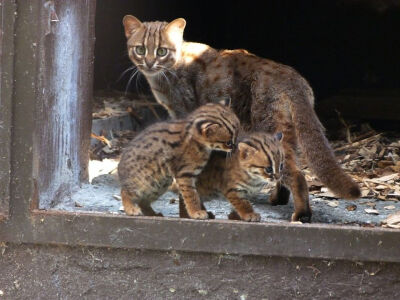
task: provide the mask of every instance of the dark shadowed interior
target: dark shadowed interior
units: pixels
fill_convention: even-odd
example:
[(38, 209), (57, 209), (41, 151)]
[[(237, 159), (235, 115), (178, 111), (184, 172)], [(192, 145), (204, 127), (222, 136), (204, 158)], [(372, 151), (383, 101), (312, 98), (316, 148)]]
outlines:
[[(147, 0), (138, 1), (113, 0), (115, 1), (98, 1), (96, 18), (95, 79), (95, 89), (108, 89), (125, 90), (129, 77), (128, 73), (118, 81), (120, 75), (130, 64), (125, 49), (125, 39), (121, 22), (124, 14), (131, 14), (143, 21), (160, 20), (170, 21), (178, 17), (184, 17), (187, 21), (184, 38), (188, 41), (194, 41), (206, 43), (216, 48), (244, 48), (260, 56), (272, 59), (294, 67), (308, 80), (315, 91), (317, 102), (346, 89), (369, 90), (391, 90), (400, 88), (400, 36), (397, 31), (400, 26), (400, 5), (393, 1), (356, 0), (310, 1), (275, 0), (263, 1), (205, 1), (199, 2), (172, 0), (168, 1)], [(146, 83), (141, 83), (142, 89), (146, 90)], [(130, 89), (136, 89), (136, 84), (131, 84)]]

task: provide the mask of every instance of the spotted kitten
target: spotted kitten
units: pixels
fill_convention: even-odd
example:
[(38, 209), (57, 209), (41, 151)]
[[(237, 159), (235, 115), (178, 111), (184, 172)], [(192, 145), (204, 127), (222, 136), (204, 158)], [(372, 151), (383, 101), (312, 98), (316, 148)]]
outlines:
[(360, 188), (339, 166), (324, 133), (324, 129), (313, 109), (314, 101), (313, 91), (307, 81), (291, 67), (259, 57), (244, 50), (217, 50), (205, 44), (183, 42), (183, 34), (186, 22), (182, 17), (171, 22), (141, 22), (133, 16), (125, 16), (123, 20), (129, 56), (132, 61), (146, 78), (157, 101), (166, 108), (172, 117), (179, 117), (216, 98), (228, 96), (232, 98), (232, 108), (239, 118), (244, 129), (250, 131), (262, 131), (270, 133), (283, 132), (282, 146), (285, 158), (285, 164), (282, 179), (276, 187), (276, 191), (271, 198), (273, 204), (286, 204), (292, 191), (295, 207), (292, 220), (310, 221), (311, 213), (307, 183), (296, 161), (298, 144), (306, 157), (308, 164), (317, 177), (339, 197), (351, 199), (360, 197)]
[[(270, 186), (280, 179), (281, 173), (283, 166), (283, 153), (281, 145), (282, 134), (278, 134), (274, 136), (260, 132), (250, 134), (239, 141), (237, 150), (229, 157), (222, 153), (213, 153), (207, 165), (199, 176), (197, 182), (196, 187), (202, 201), (206, 201), (212, 197), (223, 195), (230, 202), (236, 211), (236, 214), (231, 214), (231, 218), (237, 214), (240, 219), (246, 221), (260, 221), (260, 215), (254, 212), (252, 205), (248, 200), (252, 198), (261, 192), (263, 188)], [(180, 217), (187, 217), (183, 202), (180, 200)]]
[(189, 217), (196, 219), (208, 219), (207, 211), (201, 209), (201, 204), (195, 186), (196, 179), (208, 161), (212, 150), (218, 150), (230, 153), (235, 143), (240, 124), (238, 118), (228, 106), (210, 103), (197, 109), (182, 120), (158, 123), (150, 126), (133, 139), (123, 153), (118, 168), (118, 172), (121, 184), (121, 196), (125, 212), (129, 215), (161, 215), (155, 213), (150, 204), (165, 192), (175, 178), (179, 191), (183, 198)]

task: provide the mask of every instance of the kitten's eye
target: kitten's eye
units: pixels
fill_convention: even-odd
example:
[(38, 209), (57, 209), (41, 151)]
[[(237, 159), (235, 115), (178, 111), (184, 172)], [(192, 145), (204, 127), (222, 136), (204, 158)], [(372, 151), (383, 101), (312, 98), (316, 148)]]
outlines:
[(139, 55), (144, 55), (146, 51), (145, 47), (143, 46), (136, 46), (135, 48), (135, 52)]
[(270, 166), (265, 168), (265, 172), (269, 174), (273, 173), (273, 168)]
[(229, 141), (225, 143), (226, 146), (230, 148), (234, 147), (233, 146), (233, 142), (231, 141)]
[(165, 48), (163, 48), (161, 47), (157, 49), (157, 56), (163, 57), (164, 56), (167, 54), (168, 50)]

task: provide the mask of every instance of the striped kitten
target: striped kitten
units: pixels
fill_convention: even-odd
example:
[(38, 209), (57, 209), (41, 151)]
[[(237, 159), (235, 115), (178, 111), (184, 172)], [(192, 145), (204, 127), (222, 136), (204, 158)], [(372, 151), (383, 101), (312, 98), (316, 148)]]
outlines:
[(201, 203), (195, 187), (196, 176), (203, 170), (209, 158), (212, 150), (218, 150), (230, 153), (236, 140), (240, 124), (238, 118), (228, 106), (209, 103), (197, 109), (182, 120), (157, 123), (147, 128), (131, 141), (123, 153), (118, 168), (118, 172), (121, 184), (121, 196), (125, 212), (129, 215), (161, 215), (155, 213), (150, 204), (166, 191), (175, 177), (179, 191), (183, 198), (189, 217), (196, 219), (208, 219), (207, 211), (201, 209)]
[[(254, 212), (251, 203), (247, 200), (260, 193), (263, 188), (269, 185), (275, 184), (280, 178), (283, 165), (283, 151), (281, 145), (282, 134), (278, 132), (275, 136), (260, 132), (250, 134), (238, 143), (238, 150), (233, 153), (231, 159), (222, 153), (213, 153), (207, 165), (199, 176), (196, 185), (197, 189), (202, 201), (206, 201), (212, 196), (222, 195), (230, 201), (237, 213), (231, 214), (230, 217), (241, 219), (245, 221), (250, 221), (255, 222), (260, 221), (260, 215)], [(180, 201), (180, 217), (187, 217), (182, 201)]]

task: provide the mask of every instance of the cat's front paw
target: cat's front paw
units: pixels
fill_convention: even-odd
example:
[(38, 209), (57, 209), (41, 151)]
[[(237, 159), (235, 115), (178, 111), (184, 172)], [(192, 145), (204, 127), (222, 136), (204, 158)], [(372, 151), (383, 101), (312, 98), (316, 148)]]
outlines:
[(195, 211), (195, 212), (191, 214), (191, 218), (193, 219), (197, 219), (201, 220), (208, 219), (209, 217), (208, 213), (206, 212), (208, 211), (202, 210), (198, 210), (200, 211)]
[(311, 220), (312, 214), (311, 210), (307, 210), (307, 211), (294, 212), (292, 215), (291, 220), (293, 222), (297, 222), (299, 221), (303, 223), (311, 223)]
[(260, 214), (256, 213), (252, 212), (254, 213), (247, 213), (243, 215), (241, 219), (248, 222), (260, 222), (261, 218)]

